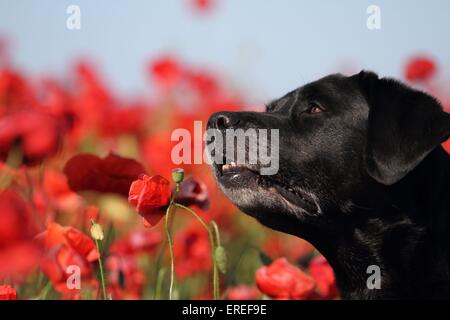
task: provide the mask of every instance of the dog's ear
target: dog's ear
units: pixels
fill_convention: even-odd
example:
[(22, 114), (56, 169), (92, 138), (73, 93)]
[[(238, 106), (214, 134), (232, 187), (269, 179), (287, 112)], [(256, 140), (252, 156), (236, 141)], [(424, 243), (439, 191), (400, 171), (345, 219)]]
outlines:
[(365, 160), (368, 172), (375, 180), (386, 185), (390, 185), (398, 181), (414, 168), (436, 147), (450, 136), (450, 114), (445, 113), (437, 100), (421, 91), (415, 90), (393, 79), (380, 78), (373, 72), (363, 71), (351, 77), (356, 80), (368, 102), (369, 108), (367, 135), (366, 156)]

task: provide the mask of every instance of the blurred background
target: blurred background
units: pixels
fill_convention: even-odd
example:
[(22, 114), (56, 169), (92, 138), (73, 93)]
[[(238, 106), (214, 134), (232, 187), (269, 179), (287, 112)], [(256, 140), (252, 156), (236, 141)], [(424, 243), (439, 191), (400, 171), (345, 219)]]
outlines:
[[(449, 72), (450, 68), (449, 18), (450, 1), (382, 1), (348, 0), (338, 1), (176, 0), (152, 1), (58, 0), (0, 0), (0, 299), (168, 299), (169, 257), (164, 224), (160, 222), (174, 186), (170, 173), (175, 166), (171, 158), (173, 129), (184, 128), (193, 133), (193, 121), (206, 121), (213, 112), (224, 110), (262, 109), (263, 104), (304, 84), (334, 72), (350, 74), (369, 68), (383, 76), (394, 76), (436, 96), (446, 108), (450, 108)], [(220, 282), (211, 280), (216, 254), (211, 249), (207, 230), (189, 214), (178, 209), (174, 212), (170, 230), (174, 240), (175, 274), (174, 298), (213, 299), (214, 282), (219, 286), (221, 299), (340, 299), (333, 272), (327, 261), (308, 242), (267, 229), (237, 210), (220, 192), (207, 166), (182, 164), (186, 176), (176, 200), (196, 211), (206, 223), (217, 222), (221, 241), (212, 241), (222, 248)], [(103, 227), (103, 237), (90, 232), (92, 221)], [(71, 282), (73, 266), (79, 269), (79, 286)], [(138, 201), (149, 198), (150, 210)], [(104, 264), (105, 276), (103, 280), (99, 260)], [(449, 151), (450, 140), (443, 145)]]
[[(43, 0), (38, 2), (23, 0), (12, 1), (0, 0), (0, 36), (7, 40), (16, 65), (33, 75), (48, 74), (63, 74), (74, 59), (87, 56), (100, 66), (110, 85), (124, 94), (146, 93), (144, 66), (150, 59), (169, 53), (188, 63), (213, 69), (247, 92), (253, 102), (259, 103), (283, 94), (307, 82), (336, 71), (354, 72), (363, 68), (373, 70), (384, 76), (401, 77), (404, 63), (411, 55), (426, 54), (436, 59), (445, 71), (450, 68), (450, 44), (447, 39), (450, 22), (448, 18), (450, 3), (444, 0), (428, 1), (379, 1), (353, 0), (297, 1), (293, 0), (267, 1), (212, 0), (120, 1), (95, 0), (62, 1)], [(66, 29), (66, 8), (71, 5), (78, 5), (81, 10), (81, 28), (77, 30)], [(370, 5), (377, 5), (381, 11), (381, 29), (369, 30), (365, 24), (369, 16), (366, 11)]]

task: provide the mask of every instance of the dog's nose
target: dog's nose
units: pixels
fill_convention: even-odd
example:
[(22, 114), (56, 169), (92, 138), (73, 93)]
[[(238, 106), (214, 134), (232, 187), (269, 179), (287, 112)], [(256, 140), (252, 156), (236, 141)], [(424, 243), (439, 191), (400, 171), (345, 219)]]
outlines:
[(208, 126), (214, 128), (221, 130), (227, 129), (232, 127), (239, 123), (239, 119), (238, 118), (234, 113), (228, 112), (217, 112), (210, 117), (208, 121)]

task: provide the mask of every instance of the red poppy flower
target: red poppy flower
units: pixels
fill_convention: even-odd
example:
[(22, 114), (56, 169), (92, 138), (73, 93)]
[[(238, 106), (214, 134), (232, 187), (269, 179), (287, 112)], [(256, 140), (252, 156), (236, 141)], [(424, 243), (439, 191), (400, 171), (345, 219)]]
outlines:
[[(103, 84), (100, 78), (94, 65), (87, 61), (80, 61), (75, 67), (75, 71), (77, 75), (77, 84), (81, 92), (80, 93), (81, 102), (87, 103), (87, 107), (94, 107), (89, 111), (99, 111), (99, 109), (104, 109), (111, 105), (113, 101), (111, 95), (107, 89)], [(87, 109), (82, 108), (86, 111)]]
[(120, 239), (115, 241), (111, 246), (110, 251), (121, 255), (132, 255), (142, 253), (152, 253), (162, 241), (163, 237), (159, 231), (153, 229), (149, 231), (143, 230), (134, 231), (128, 235)]
[(313, 279), (298, 268), (288, 263), (288, 261), (284, 258), (279, 258), (272, 263), (271, 265), (262, 267), (256, 271), (256, 282), (259, 289), (266, 295), (275, 299), (307, 299), (313, 295), (315, 285)]
[(177, 233), (174, 239), (174, 243), (175, 267), (175, 271), (180, 278), (183, 278), (189, 276), (194, 273), (210, 271), (211, 267), (210, 241), (207, 233), (202, 226), (197, 223), (195, 223)]
[(180, 183), (180, 189), (175, 201), (186, 206), (196, 205), (202, 210), (207, 210), (210, 204), (206, 185), (204, 183), (197, 181), (192, 178), (190, 178)]
[(314, 251), (314, 247), (309, 243), (302, 239), (284, 235), (278, 235), (269, 237), (263, 244), (263, 249), (266, 254), (273, 259), (283, 257), (287, 257), (291, 261), (298, 261), (305, 257), (309, 255)]
[(195, 9), (202, 12), (207, 11), (211, 9), (214, 3), (214, 1), (212, 0), (191, 0)]
[(108, 271), (108, 291), (111, 292), (113, 299), (132, 299), (136, 300), (141, 298), (145, 282), (145, 273), (139, 267), (136, 257), (131, 255), (118, 255), (114, 254), (109, 256), (106, 262), (106, 267)]
[(51, 114), (58, 117), (60, 119), (67, 122), (67, 127), (70, 128), (74, 125), (75, 117), (72, 104), (72, 100), (68, 93), (65, 89), (63, 85), (58, 82), (57, 80), (49, 78), (44, 78), (40, 84), (42, 98), (39, 102), (43, 109), (47, 110)]
[[(168, 164), (172, 163), (171, 155), (172, 149), (177, 143), (171, 141), (171, 133), (168, 131), (165, 132), (155, 133), (145, 138), (142, 142), (140, 148), (142, 158), (145, 163), (151, 164), (151, 174), (158, 174), (164, 176), (170, 176), (172, 169)], [(159, 152), (154, 152), (157, 150)]]
[(134, 181), (130, 186), (128, 199), (129, 203), (136, 207), (137, 212), (144, 218), (144, 222), (146, 226), (153, 226), (157, 224), (165, 214), (165, 208), (170, 203), (171, 193), (169, 182), (168, 180), (158, 175), (150, 177), (146, 175), (142, 175), (139, 179)]
[(86, 154), (79, 154), (70, 159), (65, 165), (64, 172), (67, 176), (69, 185), (72, 190), (77, 192), (86, 190), (115, 193), (122, 195), (127, 196), (132, 182), (146, 171), (141, 164), (133, 159), (127, 159), (111, 153), (105, 158), (100, 158), (94, 155)]
[[(218, 81), (212, 74), (205, 71), (191, 70), (185, 71), (185, 76), (187, 83), (191, 86), (193, 90), (199, 94), (201, 98), (210, 102), (217, 98), (223, 97), (222, 94), (223, 88), (220, 86)], [(223, 103), (223, 99), (221, 102)]]
[(74, 194), (69, 187), (66, 176), (59, 171), (49, 169), (44, 172), (43, 181), (43, 185), (44, 189), (49, 196), (54, 197), (64, 197), (69, 195), (73, 196)]
[(415, 81), (419, 82), (420, 81), (425, 81), (431, 78), (435, 74), (436, 70), (436, 66), (433, 60), (426, 57), (418, 57), (410, 60), (407, 64), (405, 70), (405, 76), (407, 80), (415, 82)]
[(128, 235), (114, 242), (111, 246), (110, 250), (111, 254), (108, 258), (106, 263), (106, 267), (108, 271), (108, 288), (114, 299), (138, 299), (142, 298), (142, 293), (145, 282), (145, 274), (138, 264), (139, 258), (139, 254), (148, 254), (153, 252), (161, 242), (163, 237), (159, 231), (153, 229), (151, 230), (141, 230), (135, 231)]
[(38, 163), (47, 157), (55, 153), (62, 142), (62, 136), (64, 130), (57, 118), (45, 113), (31, 109), (23, 111), (17, 112), (7, 115), (0, 119), (0, 159), (4, 161), (7, 157), (11, 149), (18, 143), (23, 154), (23, 163), (30, 165)]
[(151, 73), (154, 78), (159, 86), (160, 86), (164, 89), (169, 89), (173, 87), (181, 78), (183, 73), (181, 67), (176, 60), (169, 56), (165, 56), (158, 59), (152, 62), (150, 66)]
[(227, 290), (227, 299), (230, 300), (256, 300), (260, 297), (260, 293), (257, 288), (256, 288), (252, 286), (244, 285), (240, 285), (236, 287), (232, 287)]
[(66, 175), (59, 171), (51, 169), (46, 169), (43, 175), (42, 186), (36, 186), (33, 193), (33, 202), (35, 207), (43, 217), (51, 221), (54, 211), (60, 212), (61, 211), (77, 211), (81, 208), (82, 202), (82, 198), (76, 193), (71, 190), (68, 184)]
[(139, 265), (139, 254), (146, 254), (153, 253), (164, 237), (159, 231), (153, 229), (151, 230), (141, 230), (135, 231), (128, 235), (114, 242), (111, 246), (110, 250), (111, 254), (108, 258), (106, 264), (108, 279), (108, 291), (111, 292), (113, 299), (138, 299), (142, 298), (142, 294), (145, 282), (145, 274)]
[(149, 114), (149, 107), (142, 104), (137, 103), (135, 104), (127, 105), (123, 107), (111, 109), (108, 113), (108, 115), (105, 119), (101, 124), (101, 132), (104, 136), (109, 137), (113, 137), (118, 136), (122, 134), (132, 134), (139, 135), (144, 132), (147, 119), (147, 115)]
[(17, 300), (16, 289), (8, 285), (0, 285), (0, 300)]
[(443, 146), (444, 148), (447, 152), (448, 153), (450, 154), (450, 139), (447, 140), (447, 141), (443, 143)]
[(81, 280), (85, 281), (91, 279), (92, 273), (92, 263), (99, 258), (99, 253), (96, 248), (95, 244), (89, 237), (73, 227), (63, 227), (56, 223), (50, 223), (46, 231), (39, 235), (37, 239), (44, 247), (46, 251), (41, 261), (41, 269), (52, 282), (56, 290), (67, 293), (71, 293), (74, 289), (68, 288), (67, 281), (70, 275), (68, 272), (70, 266), (77, 266), (80, 271)]
[(331, 299), (335, 298), (339, 295), (338, 290), (336, 286), (336, 282), (334, 272), (326, 259), (322, 256), (318, 256), (311, 260), (309, 267), (309, 272), (315, 281), (319, 292), (320, 296), (325, 299)]
[(14, 70), (8, 68), (0, 70), (0, 116), (5, 112), (9, 112), (12, 110), (16, 111), (24, 108), (28, 108), (34, 104), (34, 93), (31, 89), (25, 78), (20, 74)]
[(5, 190), (0, 193), (0, 279), (9, 276), (14, 276), (24, 274), (32, 270), (38, 261), (40, 251), (38, 246), (33, 240), (37, 231), (34, 221), (31, 215), (31, 210), (20, 195), (13, 191)]
[(74, 120), (74, 127), (71, 132), (70, 141), (76, 146), (89, 135), (94, 134), (101, 134), (105, 133), (103, 129), (104, 125), (108, 122), (118, 103), (113, 99), (112, 95), (109, 91), (103, 84), (95, 69), (91, 63), (81, 62), (75, 66), (75, 92), (67, 92), (70, 96), (70, 101), (69, 110), (65, 111), (66, 115), (68, 112)]

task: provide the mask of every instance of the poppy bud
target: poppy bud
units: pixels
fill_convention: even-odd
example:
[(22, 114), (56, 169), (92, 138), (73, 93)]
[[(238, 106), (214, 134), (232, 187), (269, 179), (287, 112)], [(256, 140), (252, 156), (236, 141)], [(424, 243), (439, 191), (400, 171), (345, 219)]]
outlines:
[(180, 183), (184, 180), (184, 169), (181, 168), (177, 168), (172, 170), (172, 179), (173, 179), (175, 183), (179, 184)]
[(90, 229), (90, 233), (93, 239), (102, 241), (104, 238), (104, 234), (101, 225), (96, 223), (92, 223), (92, 225)]
[(214, 254), (217, 265), (220, 271), (224, 274), (226, 273), (227, 265), (227, 256), (224, 247), (220, 246), (218, 246), (215, 250)]

